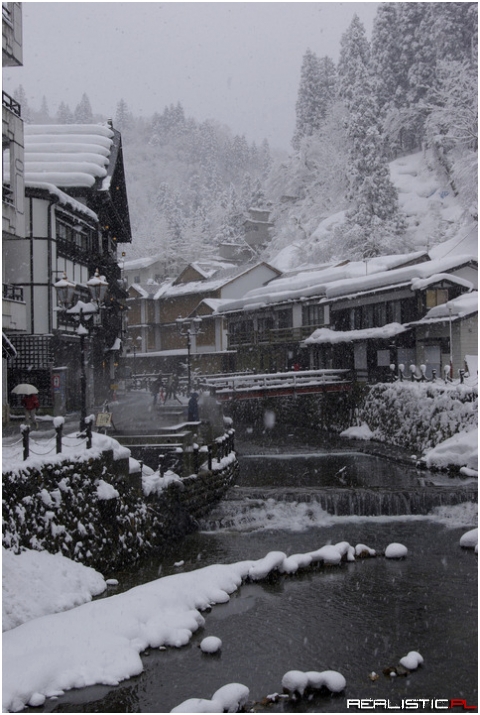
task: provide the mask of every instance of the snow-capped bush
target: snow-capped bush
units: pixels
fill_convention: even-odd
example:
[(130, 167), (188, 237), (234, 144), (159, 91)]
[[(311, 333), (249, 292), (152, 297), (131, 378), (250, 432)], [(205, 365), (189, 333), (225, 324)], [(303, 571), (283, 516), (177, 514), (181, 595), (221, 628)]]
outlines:
[(365, 423), (374, 434), (376, 440), (407, 448), (417, 453), (423, 453), (459, 433), (475, 429), (478, 424), (477, 389), (463, 385), (451, 386), (438, 383), (405, 382), (389, 383), (380, 383), (369, 387), (368, 397), (360, 408), (358, 414), (358, 419), (361, 424)]

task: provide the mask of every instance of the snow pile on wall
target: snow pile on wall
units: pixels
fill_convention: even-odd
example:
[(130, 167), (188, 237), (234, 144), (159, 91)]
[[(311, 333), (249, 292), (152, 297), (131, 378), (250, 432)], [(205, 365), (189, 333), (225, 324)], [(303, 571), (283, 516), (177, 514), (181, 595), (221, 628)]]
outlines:
[(371, 387), (357, 415), (359, 425), (366, 423), (374, 435), (374, 439), (413, 450), (419, 455), (461, 432), (467, 432), (478, 427), (478, 389), (462, 385), (454, 387), (421, 383), (399, 382), (389, 384), (381, 383)]

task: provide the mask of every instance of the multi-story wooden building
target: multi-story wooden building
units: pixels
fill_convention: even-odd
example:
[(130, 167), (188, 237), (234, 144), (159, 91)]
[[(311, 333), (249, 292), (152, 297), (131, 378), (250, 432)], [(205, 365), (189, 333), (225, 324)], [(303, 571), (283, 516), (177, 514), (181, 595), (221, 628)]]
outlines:
[[(24, 180), (24, 126), (19, 103), (2, 90), (2, 159), (3, 163), (2, 180), (2, 241), (22, 239), (25, 235)], [(2, 350), (2, 422), (8, 420), (8, 392), (7, 369), (8, 359), (15, 357), (16, 352), (7, 334), (20, 334), (26, 331), (27, 325), (26, 306), (22, 287), (8, 282), (5, 259), (2, 264), (2, 281), (3, 285), (2, 314), (3, 345)], [(2, 66), (7, 67), (21, 66), (23, 62), (22, 37), (22, 16), (21, 3), (5, 2), (2, 6)]]
[[(473, 346), (477, 333), (477, 316), (474, 299), (470, 299), (468, 314), (460, 309), (464, 293), (476, 296), (478, 266), (475, 257), (467, 256), (430, 260), (425, 251), (405, 256), (383, 256), (365, 263), (346, 263), (336, 266), (324, 266), (287, 274), (235, 301), (220, 304), (218, 310), (227, 322), (229, 350), (236, 352), (236, 370), (278, 371), (295, 367), (310, 368), (344, 368), (354, 370), (358, 380), (380, 381), (391, 378), (392, 367), (426, 364), (428, 377), (435, 369), (439, 375), (444, 366), (452, 361), (454, 371), (463, 368), (465, 350), (477, 354)], [(436, 306), (446, 306), (441, 315), (435, 313)]]
[[(117, 245), (131, 241), (130, 226), (123, 165), (121, 136), (110, 124), (104, 125), (28, 125), (25, 129), (25, 203), (26, 229), (24, 237), (4, 237), (4, 280), (22, 292), (26, 308), (26, 326), (23, 334), (7, 333), (18, 354), (9, 361), (8, 381), (11, 386), (17, 382), (34, 382), (40, 390), (40, 401), (43, 406), (51, 406), (61, 392), (65, 409), (77, 409), (79, 405), (78, 373), (82, 357), (79, 345), (85, 345), (84, 353), (87, 376), (89, 404), (105, 399), (115, 379), (115, 371), (123, 328), (124, 303), (126, 296), (117, 259)], [(87, 285), (97, 271), (108, 287), (106, 300), (93, 305)], [(64, 275), (73, 290), (72, 305), (60, 305), (55, 285)], [(88, 334), (82, 341), (74, 313), (65, 311), (78, 303), (82, 307)], [(95, 314), (86, 319), (89, 310)]]
[(128, 329), (130, 343), (142, 348), (135, 351), (137, 368), (148, 372), (177, 370), (179, 360), (190, 359), (203, 372), (227, 372), (234, 368), (234, 353), (227, 348), (227, 337), (222, 317), (217, 311), (218, 304), (239, 298), (250, 291), (254, 287), (263, 286), (279, 275), (279, 271), (262, 262), (253, 265), (221, 269), (217, 263), (208, 265), (198, 262), (188, 265), (174, 281), (159, 286), (134, 284), (128, 288)]

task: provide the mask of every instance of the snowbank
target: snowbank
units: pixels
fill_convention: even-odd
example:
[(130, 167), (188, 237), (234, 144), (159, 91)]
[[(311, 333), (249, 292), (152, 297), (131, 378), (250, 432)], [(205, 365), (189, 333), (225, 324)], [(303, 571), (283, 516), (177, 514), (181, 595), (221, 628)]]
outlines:
[(89, 601), (95, 596), (103, 592), (107, 586), (103, 577), (93, 569), (71, 560), (58, 553), (53, 555), (45, 551), (37, 551), (27, 550), (18, 555), (13, 554), (10, 550), (2, 549), (2, 576), (3, 588), (2, 611), (2, 627), (4, 631), (12, 629), (32, 619), (73, 608)]
[[(287, 557), (280, 552), (272, 552), (262, 559), (244, 561), (228, 565), (215, 565), (193, 571), (164, 577), (109, 598), (82, 604), (73, 610), (36, 618), (5, 632), (3, 642), (3, 710), (18, 711), (28, 704), (41, 704), (46, 698), (72, 688), (96, 684), (114, 685), (127, 678), (140, 673), (143, 669), (140, 653), (149, 647), (156, 648), (163, 646), (179, 647), (188, 643), (193, 635), (206, 622), (200, 612), (215, 604), (226, 602), (243, 581), (267, 576), (273, 570), (282, 571)], [(328, 545), (309, 553), (304, 563), (339, 564), (343, 555), (354, 550), (347, 542), (341, 542), (336, 546)], [(233, 688), (232, 684), (225, 690), (221, 689), (211, 698), (218, 708), (220, 700), (225, 706), (246, 695), (245, 685)], [(48, 581), (52, 561), (46, 560), (46, 577)], [(31, 589), (24, 587), (23, 592), (35, 596)], [(101, 578), (98, 588), (104, 583)], [(190, 709), (185, 712), (200, 712)], [(302, 562), (299, 554), (298, 565)]]
[(427, 451), (422, 458), (428, 468), (447, 468), (452, 466), (461, 467), (465, 467), (472, 472), (478, 474), (478, 428), (465, 432), (461, 432), (442, 442), (432, 449)]
[(368, 441), (374, 438), (374, 433), (370, 429), (366, 423), (363, 423), (359, 426), (354, 426), (347, 429), (341, 432), (339, 436), (353, 439), (358, 439)]

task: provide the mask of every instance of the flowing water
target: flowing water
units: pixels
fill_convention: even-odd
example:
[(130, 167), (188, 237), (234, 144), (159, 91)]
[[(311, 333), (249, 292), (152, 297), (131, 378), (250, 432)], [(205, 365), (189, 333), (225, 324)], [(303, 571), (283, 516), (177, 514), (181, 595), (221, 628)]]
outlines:
[[(200, 525), (200, 530), (130, 573), (115, 574), (122, 590), (165, 574), (181, 571), (209, 565), (262, 557), (274, 549), (289, 554), (307, 552), (331, 542), (364, 543), (381, 554), (390, 542), (400, 542), (408, 547), (407, 559), (396, 561), (378, 557), (241, 586), (228, 603), (214, 606), (202, 628), (183, 649), (152, 650), (144, 655), (144, 673), (113, 688), (100, 686), (72, 692), (55, 701), (49, 701), (37, 712), (167, 712), (189, 697), (210, 698), (216, 689), (232, 681), (247, 684), (254, 702), (281, 690), (281, 679), (286, 670), (339, 670), (348, 681), (345, 693), (335, 696), (323, 693), (297, 703), (281, 701), (269, 706), (256, 704), (256, 712), (358, 712), (354, 706), (347, 710), (347, 699), (389, 699), (389, 707), (401, 704), (402, 699), (464, 699), (468, 705), (477, 704), (477, 558), (473, 551), (459, 548), (461, 534), (476, 525), (476, 480), (461, 480), (417, 470), (383, 459), (353, 452), (317, 453), (308, 450), (264, 455), (248, 454), (245, 447), (240, 457), (241, 471), (238, 483)], [(413, 649), (424, 656), (424, 666), (404, 677), (385, 676), (382, 672)], [(197, 646), (206, 634), (221, 637), (223, 645), (220, 655), (206, 657)], [(433, 705), (417, 704), (420, 712), (437, 712)], [(392, 711), (381, 704), (375, 712)], [(374, 681), (369, 676), (373, 671), (380, 676)]]

